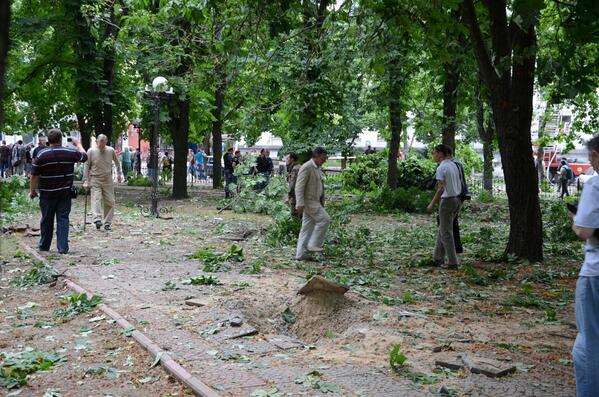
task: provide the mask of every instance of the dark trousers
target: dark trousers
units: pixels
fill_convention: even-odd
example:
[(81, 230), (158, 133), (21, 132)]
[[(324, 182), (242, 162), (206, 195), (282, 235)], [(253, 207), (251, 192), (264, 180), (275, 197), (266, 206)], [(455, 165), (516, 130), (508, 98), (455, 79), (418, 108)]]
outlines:
[(9, 160), (1, 160), (0, 163), (0, 177), (8, 177), (10, 174), (11, 169)]
[(568, 187), (569, 180), (565, 179), (562, 179), (561, 182), (561, 194), (560, 198), (563, 198), (564, 195), (569, 196)]
[(68, 244), (69, 222), (69, 216), (71, 208), (71, 197), (55, 199), (48, 199), (40, 198), (40, 206), (42, 214), (42, 218), (40, 224), (40, 235), (39, 250), (49, 250), (52, 242), (54, 227), (54, 221), (56, 218), (57, 231), (56, 229), (57, 239), (57, 248), (59, 252), (64, 253), (68, 252), (69, 248)]

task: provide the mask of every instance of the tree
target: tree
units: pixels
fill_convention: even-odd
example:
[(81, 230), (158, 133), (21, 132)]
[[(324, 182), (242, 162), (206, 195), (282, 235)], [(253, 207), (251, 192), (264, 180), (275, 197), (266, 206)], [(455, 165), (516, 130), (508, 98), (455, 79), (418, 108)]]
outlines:
[(9, 41), (10, 11), (11, 5), (9, 0), (0, 0), (0, 129), (2, 128), (4, 119), (4, 106), (3, 102), (4, 96), (5, 77), (6, 67), (6, 63), (8, 55)]
[[(510, 214), (510, 230), (506, 253), (534, 261), (541, 261), (543, 257), (543, 241), (541, 216), (538, 192), (538, 180), (531, 152), (532, 145), (530, 132), (532, 113), (532, 101), (535, 71), (536, 51), (536, 28), (540, 11), (543, 7), (543, 1), (517, 1), (512, 4), (510, 18), (505, 0), (483, 1), (484, 10), (477, 12), (472, 0), (464, 0), (461, 6), (462, 16), (469, 29), (471, 41), (482, 79), (489, 93), (505, 178)], [(481, 29), (481, 16), (485, 11), (491, 39), (491, 54), (488, 49)]]

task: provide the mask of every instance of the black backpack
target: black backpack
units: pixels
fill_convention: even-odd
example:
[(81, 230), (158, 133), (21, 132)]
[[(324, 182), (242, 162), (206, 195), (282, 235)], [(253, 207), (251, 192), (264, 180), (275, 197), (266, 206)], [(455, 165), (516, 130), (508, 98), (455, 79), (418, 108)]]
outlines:
[(460, 194), (458, 197), (462, 202), (471, 200), (471, 196), (465, 178), (465, 173), (462, 164), (455, 160), (452, 160), (458, 169), (460, 173), (461, 185), (462, 183), (462, 189)]

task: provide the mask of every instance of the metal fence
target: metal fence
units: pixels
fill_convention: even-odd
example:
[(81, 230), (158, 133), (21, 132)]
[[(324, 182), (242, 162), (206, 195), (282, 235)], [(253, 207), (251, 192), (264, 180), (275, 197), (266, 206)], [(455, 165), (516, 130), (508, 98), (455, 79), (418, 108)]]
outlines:
[[(542, 181), (539, 185), (539, 197), (546, 200), (557, 199), (561, 196), (561, 187), (559, 183), (551, 183), (547, 181)], [(469, 179), (468, 185), (470, 193), (474, 196), (480, 194), (484, 189), (482, 176), (476, 175)], [(493, 179), (493, 196), (498, 197), (507, 197), (505, 181), (503, 178), (495, 177)], [(582, 186), (576, 178), (568, 187), (568, 191), (570, 195), (575, 195), (582, 192)]]

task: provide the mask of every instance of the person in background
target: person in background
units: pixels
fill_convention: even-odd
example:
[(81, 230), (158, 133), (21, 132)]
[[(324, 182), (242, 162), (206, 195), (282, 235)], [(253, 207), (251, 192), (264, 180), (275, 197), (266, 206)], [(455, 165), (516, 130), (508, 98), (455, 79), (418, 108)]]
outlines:
[(568, 186), (573, 178), (573, 173), (571, 168), (570, 168), (566, 159), (562, 159), (560, 164), (560, 169), (558, 170), (558, 174), (560, 181), (560, 190), (561, 192), (560, 199), (563, 199), (564, 195), (569, 196)]
[[(573, 224), (572, 229), (579, 238), (587, 241), (584, 248), (585, 258), (576, 284), (575, 301), (575, 314), (578, 333), (572, 351), (576, 381), (576, 397), (599, 397), (599, 236), (599, 176), (594, 176), (585, 183), (576, 214), (570, 213), (573, 218)], [(599, 170), (599, 135), (591, 139), (587, 144), (589, 159), (594, 169)]]
[(141, 176), (141, 154), (138, 148), (136, 148), (132, 154), (132, 168), (135, 173), (137, 176)]
[(11, 150), (6, 143), (6, 141), (2, 141), (2, 145), (0, 147), (0, 177), (5, 178), (10, 175), (11, 165), (10, 156), (11, 158)]
[(125, 181), (132, 169), (131, 164), (131, 153), (128, 147), (126, 147), (121, 155), (121, 167), (124, 179)]
[(322, 252), (327, 229), (330, 222), (330, 218), (324, 207), (325, 198), (323, 178), (321, 167), (327, 160), (327, 152), (323, 147), (318, 147), (313, 150), (312, 159), (303, 164), (299, 170), (295, 186), (296, 204), (295, 208), (298, 215), (302, 215), (302, 226), (299, 234), (295, 258), (297, 260), (308, 260), (307, 251)]
[(377, 151), (374, 149), (373, 149), (371, 145), (368, 145), (366, 149), (365, 150), (364, 154), (369, 155), (369, 154), (373, 154)]
[(292, 216), (296, 217), (301, 218), (301, 215), (297, 213), (296, 208), (296, 200), (295, 187), (299, 170), (301, 166), (298, 162), (298, 155), (292, 152), (287, 155), (286, 162), (287, 175), (288, 189), (287, 202), (290, 207), (291, 212)]
[(453, 228), (454, 221), (458, 214), (461, 206), (460, 196), (462, 192), (461, 172), (456, 163), (452, 161), (453, 149), (447, 145), (441, 144), (435, 147), (433, 151), (433, 160), (439, 163), (436, 173), (436, 178), (438, 182), (438, 186), (437, 191), (431, 202), (427, 208), (427, 212), (432, 213), (436, 204), (440, 201), (439, 210), (439, 229), (433, 255), (433, 262), (439, 266), (444, 266), (445, 255), (447, 256), (449, 268), (457, 268), (459, 263), (456, 251)]
[(26, 176), (29, 176), (31, 171), (32, 165), (32, 154), (33, 146), (34, 145), (30, 144), (26, 146), (25, 159), (24, 172)]
[(26, 159), (25, 156), (26, 148), (23, 144), (23, 140), (18, 140), (16, 144), (13, 145), (11, 152), (11, 157), (13, 170), (12, 175), (23, 175), (24, 171), (24, 167)]
[(268, 185), (270, 177), (272, 173), (273, 169), (273, 165), (272, 160), (268, 157), (269, 151), (265, 149), (261, 149), (260, 154), (256, 160), (256, 173), (264, 179), (258, 184), (256, 188), (258, 192), (262, 191)]
[(200, 146), (196, 154), (195, 153), (196, 170), (196, 174), (199, 179), (207, 179), (206, 172), (206, 160), (207, 156), (202, 146)]
[(191, 175), (192, 184), (194, 180), (195, 180), (197, 172), (196, 171), (195, 159), (195, 155), (192, 149), (190, 149), (192, 148), (188, 149), (187, 162), (187, 175)]
[(68, 240), (69, 226), (69, 216), (71, 208), (71, 192), (74, 176), (74, 164), (78, 162), (84, 162), (88, 159), (85, 151), (77, 139), (72, 140), (77, 150), (72, 150), (62, 147), (62, 132), (58, 129), (52, 129), (48, 133), (49, 148), (40, 152), (33, 162), (32, 173), (30, 181), (30, 198), (38, 196), (36, 189), (39, 181), (40, 198), (39, 202), (42, 216), (40, 224), (40, 241), (38, 247), (40, 251), (49, 251), (52, 242), (54, 223), (56, 219), (57, 248), (59, 253), (66, 254), (69, 250)]
[(85, 164), (83, 178), (83, 187), (88, 190), (91, 186), (91, 194), (92, 210), (95, 226), (99, 231), (103, 223), (105, 231), (110, 231), (114, 213), (115, 198), (112, 174), (112, 164), (116, 165), (118, 183), (123, 181), (120, 163), (114, 149), (107, 145), (107, 137), (103, 134), (99, 134), (96, 140), (96, 147), (89, 149), (87, 153), (88, 160)]
[(38, 146), (37, 146), (33, 149), (32, 156), (32, 160), (34, 160), (39, 156), (40, 152), (48, 147), (47, 137), (43, 135), (39, 135), (38, 138)]
[(233, 164), (234, 158), (233, 151), (233, 147), (229, 147), (223, 157), (224, 166), (225, 186), (225, 198), (230, 198), (234, 195), (231, 190), (231, 186), (234, 182), (234, 176), (233, 172), (234, 172)]
[(162, 172), (161, 177), (163, 181), (168, 182), (171, 180), (172, 176), (173, 159), (170, 156), (169, 152), (165, 151), (161, 161)]

